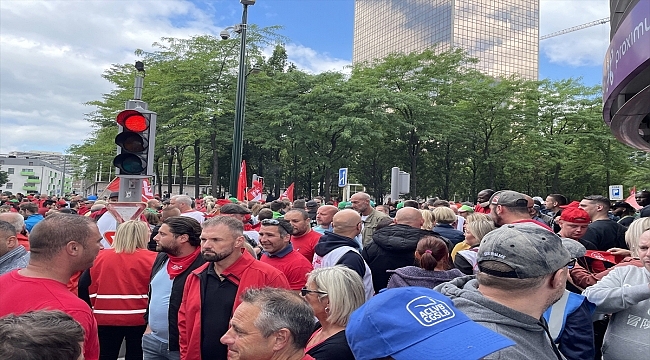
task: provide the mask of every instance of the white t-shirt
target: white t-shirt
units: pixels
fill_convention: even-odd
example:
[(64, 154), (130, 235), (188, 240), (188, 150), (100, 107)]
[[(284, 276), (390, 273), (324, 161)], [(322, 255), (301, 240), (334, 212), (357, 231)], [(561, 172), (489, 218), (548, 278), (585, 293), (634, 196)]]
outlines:
[(182, 213), (181, 216), (184, 216), (192, 218), (196, 220), (201, 224), (205, 221), (205, 217), (203, 213), (198, 211), (189, 211), (191, 212)]

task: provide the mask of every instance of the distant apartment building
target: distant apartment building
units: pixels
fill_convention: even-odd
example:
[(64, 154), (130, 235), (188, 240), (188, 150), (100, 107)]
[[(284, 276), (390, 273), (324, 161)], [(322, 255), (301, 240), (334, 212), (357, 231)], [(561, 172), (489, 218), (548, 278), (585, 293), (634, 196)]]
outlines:
[(437, 51), (444, 51), (453, 48), (463, 48), (472, 57), (479, 58), (479, 63), (473, 66), (486, 74), (493, 76), (505, 76), (518, 74), (527, 79), (537, 79), (539, 64), (539, 0), (355, 0), (355, 11), (353, 55), (353, 63), (380, 59), (392, 53), (408, 53), (433, 48)]
[(72, 192), (72, 173), (66, 172), (64, 181), (64, 173), (63, 169), (46, 161), (38, 159), (0, 155), (0, 170), (8, 173), (8, 181), (4, 185), (0, 186), (0, 192), (8, 191), (13, 193), (58, 195)]

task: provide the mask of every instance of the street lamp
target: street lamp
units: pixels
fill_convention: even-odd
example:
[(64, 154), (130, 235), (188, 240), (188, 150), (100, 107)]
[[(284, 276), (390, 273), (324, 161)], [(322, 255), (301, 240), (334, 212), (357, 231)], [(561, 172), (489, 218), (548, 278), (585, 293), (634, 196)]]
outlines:
[[(242, 23), (231, 28), (236, 32), (240, 34), (240, 55), (237, 88), (235, 103), (235, 114), (231, 166), (230, 183), (229, 190), (231, 195), (237, 195), (238, 178), (242, 161), (243, 143), (244, 109), (246, 90), (245, 82), (248, 74), (246, 72), (246, 40), (247, 16), (248, 6), (255, 4), (256, 0), (239, 0), (243, 6)], [(220, 32), (221, 39), (229, 39), (228, 28)]]

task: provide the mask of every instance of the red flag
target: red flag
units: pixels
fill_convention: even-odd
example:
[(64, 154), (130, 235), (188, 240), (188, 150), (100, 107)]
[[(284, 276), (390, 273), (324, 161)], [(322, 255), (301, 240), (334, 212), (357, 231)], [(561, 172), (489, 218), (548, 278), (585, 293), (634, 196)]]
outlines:
[(105, 191), (115, 192), (119, 191), (120, 178), (118, 177), (117, 177), (114, 179), (109, 183), (105, 189)]
[(626, 198), (625, 202), (631, 205), (634, 209), (638, 210), (642, 208), (636, 201), (635, 195), (633, 194)]
[(241, 201), (245, 200), (246, 189), (247, 185), (246, 172), (246, 165), (245, 160), (243, 160), (241, 166), (238, 183), (236, 196), (239, 201)]
[(252, 186), (247, 193), (248, 200), (251, 201), (258, 201), (262, 199), (262, 186), (260, 182), (261, 181), (255, 180), (252, 182)]
[(281, 200), (286, 198), (290, 200), (289, 201), (293, 202), (294, 196), (294, 183), (291, 183), (291, 184), (283, 193), (280, 197), (279, 199)]

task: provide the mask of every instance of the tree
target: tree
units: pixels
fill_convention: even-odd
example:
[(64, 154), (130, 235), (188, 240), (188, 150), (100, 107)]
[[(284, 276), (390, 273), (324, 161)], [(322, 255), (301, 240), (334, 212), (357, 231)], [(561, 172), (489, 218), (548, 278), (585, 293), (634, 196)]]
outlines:
[(423, 152), (436, 138), (439, 133), (437, 129), (446, 126), (445, 119), (449, 108), (453, 103), (451, 86), (462, 77), (465, 65), (473, 61), (460, 50), (445, 51), (437, 54), (432, 50), (425, 50), (424, 52), (405, 55), (392, 54), (381, 60), (370, 63), (359, 64), (353, 69), (352, 77), (368, 78), (365, 83), (374, 83), (382, 92), (380, 102), (375, 110), (386, 112), (390, 124), (398, 129), (398, 138), (402, 140), (407, 155), (406, 162), (411, 174), (411, 196), (418, 197), (418, 162)]
[(0, 187), (5, 185), (8, 181), (8, 173), (5, 171), (0, 170)]

